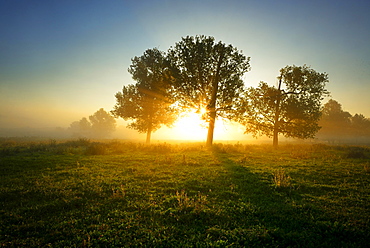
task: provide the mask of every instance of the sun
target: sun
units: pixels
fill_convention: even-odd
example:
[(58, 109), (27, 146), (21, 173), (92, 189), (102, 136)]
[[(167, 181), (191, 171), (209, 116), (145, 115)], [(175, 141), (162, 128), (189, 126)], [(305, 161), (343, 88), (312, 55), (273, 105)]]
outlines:
[[(194, 109), (185, 113), (174, 123), (173, 127), (168, 130), (165, 135), (168, 139), (179, 140), (200, 141), (204, 141), (207, 139), (208, 127), (208, 123), (202, 119), (202, 115), (207, 111), (204, 109)], [(217, 139), (224, 139), (228, 136), (226, 135), (227, 130), (225, 122), (221, 119), (217, 119), (215, 124), (214, 137)]]
[(172, 130), (173, 134), (175, 137), (174, 138), (182, 140), (205, 140), (207, 135), (207, 123), (201, 118), (202, 114), (195, 111), (190, 111), (192, 112), (187, 113), (176, 121)]
[[(170, 127), (166, 127), (162, 128), (155, 133), (155, 137), (159, 140), (165, 140), (188, 141), (206, 141), (207, 139), (208, 129), (209, 123), (202, 119), (202, 115), (206, 113), (206, 109), (191, 109), (186, 111), (186, 113), (182, 113), (176, 122)], [(215, 123), (214, 135), (213, 136), (215, 141), (220, 140), (226, 141), (235, 140), (239, 140), (244, 131), (240, 132), (240, 127), (229, 121), (218, 116)]]

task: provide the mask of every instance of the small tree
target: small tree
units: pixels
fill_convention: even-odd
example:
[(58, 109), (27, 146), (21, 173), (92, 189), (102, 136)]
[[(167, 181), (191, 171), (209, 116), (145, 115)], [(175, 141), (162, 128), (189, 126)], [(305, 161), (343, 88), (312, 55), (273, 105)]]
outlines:
[(286, 137), (291, 137), (304, 139), (313, 137), (320, 128), (318, 124), (321, 114), (321, 102), (324, 96), (330, 93), (324, 88), (328, 81), (328, 77), (326, 73), (319, 73), (305, 66), (288, 66), (280, 70), (279, 82), (277, 88), (268, 85), (262, 81), (257, 88), (248, 88), (244, 96), (238, 103), (238, 109), (235, 115), (237, 120), (246, 126), (246, 132), (255, 135), (265, 135), (269, 137), (273, 137), (273, 146), (278, 147), (278, 135), (282, 134)]
[(365, 137), (369, 138), (370, 136), (370, 119), (361, 114), (355, 114), (355, 115), (351, 117), (351, 135), (359, 137)]
[(93, 114), (93, 115), (89, 116), (89, 119), (91, 124), (91, 128), (93, 136), (101, 138), (103, 138), (107, 136), (114, 131), (115, 131), (116, 125), (116, 121), (112, 115), (111, 115), (102, 108)]
[(340, 103), (335, 100), (331, 99), (326, 103), (324, 105), (322, 111), (322, 116), (321, 120), (327, 122), (331, 122), (336, 125), (349, 125), (350, 123), (351, 114), (349, 112), (343, 111), (342, 106)]
[(84, 117), (79, 121), (75, 121), (71, 123), (69, 128), (67, 129), (70, 131), (71, 131), (73, 136), (81, 136), (86, 137), (90, 136), (91, 132), (91, 123), (87, 120), (88, 119)]
[(324, 105), (322, 111), (322, 115), (321, 119), (319, 123), (322, 128), (319, 133), (320, 137), (328, 140), (333, 142), (336, 141), (341, 141), (345, 140), (349, 141), (353, 139), (367, 139), (370, 135), (370, 120), (361, 114), (356, 114), (352, 116), (349, 112), (343, 110), (341, 104), (335, 100), (331, 99)]
[(132, 74), (133, 79), (138, 82), (134, 85), (123, 86), (122, 92), (119, 92), (115, 95), (116, 99), (116, 104), (112, 112), (115, 117), (120, 117), (126, 120), (133, 120), (128, 127), (147, 134), (146, 143), (150, 143), (151, 133), (157, 130), (163, 125), (171, 126), (176, 119), (177, 113), (173, 106), (174, 100), (171, 94), (171, 90), (170, 77), (168, 67), (168, 63), (163, 53), (156, 49), (149, 49), (140, 57), (133, 57), (131, 66), (128, 71)]
[(170, 48), (168, 56), (172, 66), (175, 83), (174, 83), (177, 99), (183, 108), (205, 108), (207, 113), (204, 116), (209, 123), (207, 139), (207, 146), (212, 145), (215, 122), (218, 117), (224, 117), (229, 118), (229, 114), (233, 110), (235, 101), (243, 90), (244, 84), (241, 77), (250, 69), (249, 59), (231, 45), (226, 45), (221, 42), (216, 43), (214, 37), (198, 36), (187, 36)]

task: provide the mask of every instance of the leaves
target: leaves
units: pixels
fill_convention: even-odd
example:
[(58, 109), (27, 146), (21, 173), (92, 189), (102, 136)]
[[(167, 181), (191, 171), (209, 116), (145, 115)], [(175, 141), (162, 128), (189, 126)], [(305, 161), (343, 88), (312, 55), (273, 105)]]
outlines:
[(209, 123), (207, 145), (211, 145), (213, 140), (214, 121), (219, 117), (236, 120), (246, 126), (246, 132), (251, 133), (255, 136), (264, 135), (277, 139), (277, 133), (282, 134), (287, 137), (312, 138), (319, 129), (317, 122), (321, 115), (321, 102), (325, 96), (330, 94), (325, 87), (329, 76), (325, 73), (319, 73), (307, 66), (286, 66), (280, 70), (279, 81), (279, 88), (273, 87), (262, 81), (257, 88), (245, 89), (242, 76), (250, 70), (250, 58), (245, 56), (233, 46), (218, 42), (211, 36), (197, 35), (184, 37), (168, 50), (167, 54), (156, 49), (149, 49), (140, 57), (134, 57), (128, 70), (137, 84), (123, 87), (123, 91), (116, 94), (117, 103), (112, 113), (117, 117), (121, 117), (127, 120), (134, 120), (129, 124), (130, 128), (149, 133), (158, 129), (163, 125), (170, 126), (174, 121), (178, 113), (187, 109), (207, 109), (203, 116)]
[(133, 57), (131, 66), (128, 71), (131, 73), (133, 78), (137, 83), (124, 86), (121, 92), (116, 93), (116, 104), (112, 112), (115, 117), (121, 117), (125, 120), (133, 120), (128, 127), (143, 133), (149, 133), (158, 129), (163, 125), (170, 126), (176, 118), (177, 113), (174, 107), (172, 106), (174, 102), (171, 96), (171, 90), (170, 77), (168, 63), (163, 52), (156, 49), (149, 49), (140, 57)]
[(116, 126), (116, 122), (113, 116), (112, 116), (102, 108), (96, 112), (92, 115), (88, 117), (91, 123), (91, 127), (94, 133), (99, 137), (103, 137), (109, 133), (110, 133), (114, 131)]
[(205, 108), (208, 112), (203, 116), (209, 123), (207, 141), (207, 145), (212, 145), (213, 137), (214, 124), (217, 117), (230, 118), (230, 114), (235, 107), (235, 101), (243, 91), (244, 85), (241, 78), (250, 68), (249, 59), (231, 45), (227, 45), (221, 42), (216, 43), (214, 37), (198, 36), (187, 36), (170, 48), (168, 55), (169, 60), (171, 64), (171, 69), (174, 81), (174, 89), (178, 103), (183, 109), (190, 108)]
[(73, 133), (74, 136), (79, 136), (90, 137), (101, 138), (106, 137), (115, 130), (116, 126), (116, 122), (113, 116), (112, 116), (102, 108), (90, 116), (88, 121), (86, 117), (83, 117), (80, 121), (76, 121), (70, 124), (69, 130)]
[(218, 115), (222, 116), (230, 110), (235, 100), (243, 90), (244, 85), (241, 78), (250, 68), (249, 62), (250, 58), (245, 56), (239, 51), (231, 45), (227, 45), (221, 42), (216, 43), (214, 37), (198, 36), (187, 36), (170, 48), (168, 55), (171, 64), (172, 74), (175, 80), (174, 83), (178, 100), (182, 106), (195, 108), (210, 106), (212, 101), (212, 94), (216, 92), (216, 98), (215, 107), (218, 112)]
[(234, 118), (246, 126), (246, 132), (251, 133), (255, 136), (262, 135), (273, 137), (276, 132), (282, 134), (286, 137), (291, 137), (304, 139), (308, 138), (312, 138), (319, 129), (318, 122), (321, 115), (321, 101), (324, 96), (330, 93), (325, 89), (325, 85), (328, 81), (328, 77), (326, 73), (319, 73), (305, 65), (303, 66), (287, 66), (280, 70), (279, 80), (281, 85), (286, 87), (283, 89), (273, 87), (262, 81), (257, 88), (251, 88), (247, 89), (244, 95), (239, 101), (237, 110), (235, 111)]

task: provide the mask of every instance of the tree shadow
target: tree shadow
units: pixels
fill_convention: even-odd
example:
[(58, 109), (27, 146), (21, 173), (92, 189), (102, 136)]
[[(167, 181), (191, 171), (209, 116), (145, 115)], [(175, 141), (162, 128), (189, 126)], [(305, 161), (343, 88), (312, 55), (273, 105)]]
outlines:
[(248, 166), (239, 164), (223, 153), (214, 152), (213, 154), (220, 160), (228, 172), (229, 180), (234, 186), (234, 191), (238, 194), (239, 198), (235, 204), (235, 209), (246, 204), (249, 206), (249, 213), (240, 213), (240, 217), (237, 223), (243, 228), (250, 228), (250, 226), (258, 226), (265, 230), (263, 242), (264, 246), (295, 247), (366, 247), (369, 236), (364, 230), (356, 230), (349, 228), (343, 223), (333, 218), (317, 204), (310, 203), (304, 193), (290, 188), (276, 188), (272, 182), (272, 176), (261, 173), (254, 173)]

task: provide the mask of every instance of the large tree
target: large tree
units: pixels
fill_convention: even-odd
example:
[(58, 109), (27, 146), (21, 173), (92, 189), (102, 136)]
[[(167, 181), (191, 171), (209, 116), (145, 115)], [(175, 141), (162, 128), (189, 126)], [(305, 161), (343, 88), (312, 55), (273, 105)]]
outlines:
[(238, 103), (238, 109), (235, 116), (237, 120), (246, 126), (246, 133), (251, 133), (256, 136), (259, 135), (265, 135), (269, 137), (273, 137), (273, 143), (274, 147), (278, 147), (278, 135), (281, 134), (287, 137), (302, 138), (300, 139), (312, 138), (320, 128), (318, 124), (321, 114), (321, 102), (324, 96), (329, 94), (325, 87), (329, 76), (325, 73), (320, 73), (306, 66), (296, 66), (292, 65), (281, 69), (277, 88), (269, 85), (262, 81), (256, 89), (252, 87), (246, 90), (245, 94)]
[(206, 114), (203, 116), (209, 123), (207, 139), (207, 145), (212, 145), (216, 117), (222, 117), (229, 118), (230, 113), (234, 107), (234, 102), (243, 90), (243, 85), (242, 77), (250, 68), (249, 61), (249, 57), (246, 57), (239, 51), (231, 45), (226, 45), (220, 41), (216, 43), (214, 37), (198, 36), (187, 36), (177, 43), (169, 49), (168, 56), (172, 66), (172, 75), (179, 105), (185, 109), (187, 108), (206, 109)]
[(119, 92), (115, 95), (116, 99), (116, 104), (112, 112), (114, 116), (123, 118), (125, 120), (132, 120), (128, 127), (147, 134), (146, 142), (150, 144), (151, 134), (163, 125), (170, 126), (176, 120), (177, 112), (173, 106), (174, 100), (171, 94), (171, 78), (169, 72), (168, 62), (163, 52), (156, 49), (147, 49), (142, 56), (133, 58), (132, 63), (128, 71), (132, 74), (132, 78), (137, 82), (134, 84), (124, 86), (122, 92)]

